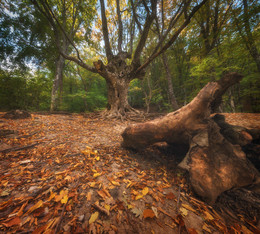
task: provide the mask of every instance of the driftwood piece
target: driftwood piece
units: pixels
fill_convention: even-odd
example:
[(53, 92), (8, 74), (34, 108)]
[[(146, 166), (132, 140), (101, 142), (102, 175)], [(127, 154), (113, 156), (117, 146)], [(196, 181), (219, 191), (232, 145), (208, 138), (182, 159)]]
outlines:
[(253, 137), (244, 129), (228, 125), (222, 117), (218, 115), (211, 118), (211, 114), (217, 109), (221, 102), (222, 96), (228, 88), (241, 80), (242, 76), (236, 73), (230, 73), (223, 76), (223, 78), (216, 82), (211, 82), (207, 84), (189, 104), (174, 112), (168, 114), (161, 118), (127, 127), (122, 134), (123, 139), (122, 146), (130, 148), (141, 149), (157, 142), (164, 142), (175, 145), (188, 145), (188, 152), (183, 160), (180, 164), (181, 167), (189, 171), (191, 184), (196, 193), (210, 203), (214, 203), (216, 199), (221, 193), (234, 187), (241, 187), (255, 183), (259, 177), (259, 173), (251, 163), (246, 158), (246, 156), (240, 147), (249, 144)]

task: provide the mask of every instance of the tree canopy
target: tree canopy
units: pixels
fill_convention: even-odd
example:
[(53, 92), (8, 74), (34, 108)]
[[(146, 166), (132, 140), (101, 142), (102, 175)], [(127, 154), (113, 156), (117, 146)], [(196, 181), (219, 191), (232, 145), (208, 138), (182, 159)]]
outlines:
[[(256, 1), (209, 0), (193, 1), (174, 1), (158, 0), (142, 1), (128, 0), (72, 1), (52, 0), (36, 1), (32, 0), (14, 1), (5, 0), (1, 4), (1, 81), (3, 88), (7, 78), (15, 95), (10, 97), (14, 102), (20, 94), (15, 80), (20, 79), (25, 91), (32, 84), (31, 79), (41, 83), (43, 78), (49, 83), (41, 87), (38, 93), (40, 105), (30, 104), (18, 104), (16, 108), (41, 109), (83, 111), (107, 108), (107, 116), (123, 116), (128, 112), (138, 113), (137, 109), (146, 109), (150, 111), (167, 111), (187, 103), (207, 81), (219, 79), (222, 74), (228, 71), (236, 71), (242, 73), (245, 77), (240, 84), (233, 87), (224, 98), (225, 102), (220, 108), (224, 111), (241, 111), (254, 112), (259, 111), (259, 7)], [(3, 99), (2, 108), (7, 109), (15, 108)], [(39, 97), (43, 91), (47, 95), (44, 100)], [(173, 96), (176, 104), (174, 108)]]

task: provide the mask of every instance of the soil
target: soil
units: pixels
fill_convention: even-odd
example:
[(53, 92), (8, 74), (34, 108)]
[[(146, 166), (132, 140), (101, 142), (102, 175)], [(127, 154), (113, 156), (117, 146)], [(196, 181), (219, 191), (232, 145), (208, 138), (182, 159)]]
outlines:
[[(67, 115), (55, 114), (50, 115), (38, 114), (32, 114), (31, 118), (15, 120), (0, 118), (0, 128), (6, 133), (0, 136), (0, 207), (0, 232), (5, 233), (218, 233), (231, 232), (258, 233), (260, 226), (258, 213), (253, 209), (249, 217), (245, 211), (248, 207), (234, 214), (230, 207), (237, 206), (233, 196), (229, 194), (219, 199), (220, 206), (212, 207), (201, 201), (191, 190), (186, 172), (176, 168), (184, 153), (170, 148), (162, 142), (142, 151), (131, 151), (121, 147), (121, 133), (130, 123), (134, 125), (135, 121), (104, 120), (97, 114), (82, 115), (78, 114)], [(260, 114), (240, 114), (225, 114), (227, 122), (249, 128), (260, 128)], [(227, 201), (230, 206), (225, 210), (222, 205)]]

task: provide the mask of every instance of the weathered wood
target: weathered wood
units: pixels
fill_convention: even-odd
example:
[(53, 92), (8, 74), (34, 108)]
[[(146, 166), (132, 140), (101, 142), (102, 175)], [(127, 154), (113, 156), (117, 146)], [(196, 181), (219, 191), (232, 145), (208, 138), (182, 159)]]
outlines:
[(216, 82), (211, 82), (207, 84), (189, 104), (174, 112), (170, 113), (163, 117), (145, 123), (137, 124), (127, 127), (122, 134), (123, 139), (122, 146), (130, 148), (141, 149), (157, 142), (165, 142), (176, 145), (185, 145), (189, 146), (187, 154), (179, 166), (189, 171), (191, 184), (196, 193), (209, 203), (214, 203), (217, 197), (223, 192), (235, 187), (240, 187), (256, 183), (259, 177), (259, 173), (251, 163), (247, 160), (246, 156), (241, 147), (246, 145), (252, 141), (252, 136), (246, 129), (230, 125), (225, 122), (224, 116), (218, 115), (212, 116), (211, 114), (217, 109), (221, 102), (221, 97), (230, 86), (240, 81), (243, 77), (236, 73), (230, 73), (223, 76), (223, 78)]

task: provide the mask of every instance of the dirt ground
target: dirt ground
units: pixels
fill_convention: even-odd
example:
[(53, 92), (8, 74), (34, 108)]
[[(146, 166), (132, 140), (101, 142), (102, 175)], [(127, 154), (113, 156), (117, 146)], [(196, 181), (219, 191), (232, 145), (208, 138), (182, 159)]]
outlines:
[[(0, 233), (7, 233), (173, 233), (259, 233), (259, 221), (256, 217), (249, 220), (240, 213), (228, 219), (220, 211), (204, 203), (191, 191), (186, 173), (176, 167), (181, 158), (177, 152), (173, 152), (163, 145), (154, 146), (140, 152), (127, 150), (121, 147), (121, 132), (130, 124), (136, 123), (134, 121), (104, 120), (93, 114), (85, 115), (78, 114), (64, 115), (54, 115), (32, 114), (32, 118), (12, 120), (0, 118), (0, 130), (11, 130), (0, 137)], [(227, 122), (250, 128), (260, 128), (260, 114), (225, 114)]]

